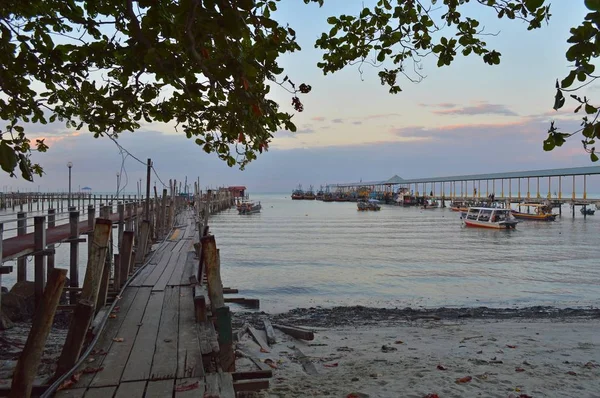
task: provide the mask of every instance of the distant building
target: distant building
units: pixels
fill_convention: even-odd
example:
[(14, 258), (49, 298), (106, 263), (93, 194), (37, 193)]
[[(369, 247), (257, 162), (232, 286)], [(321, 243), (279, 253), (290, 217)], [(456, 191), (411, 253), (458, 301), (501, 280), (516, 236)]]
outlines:
[(231, 186), (227, 188), (232, 194), (234, 198), (245, 197), (245, 192), (247, 188), (244, 186)]

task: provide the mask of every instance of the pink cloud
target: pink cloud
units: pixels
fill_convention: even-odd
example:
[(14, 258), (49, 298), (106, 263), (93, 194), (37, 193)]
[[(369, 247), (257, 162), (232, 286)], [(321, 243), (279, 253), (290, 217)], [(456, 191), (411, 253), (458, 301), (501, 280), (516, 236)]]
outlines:
[(311, 120), (316, 121), (322, 122), (326, 120), (326, 118), (322, 116), (318, 116), (311, 118)]

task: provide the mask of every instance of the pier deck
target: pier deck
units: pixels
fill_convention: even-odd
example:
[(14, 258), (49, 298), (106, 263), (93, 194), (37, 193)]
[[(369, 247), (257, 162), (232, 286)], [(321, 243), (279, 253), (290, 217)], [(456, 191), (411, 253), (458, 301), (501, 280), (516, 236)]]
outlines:
[(197, 233), (192, 211), (188, 211), (178, 216), (173, 232), (154, 254), (150, 262), (136, 276), (125, 290), (91, 354), (78, 371), (79, 380), (70, 388), (59, 391), (55, 396), (60, 398), (69, 397), (83, 398), (104, 397), (110, 398), (173, 397), (181, 398), (208, 394), (226, 398), (235, 396), (231, 373), (205, 373), (205, 361), (218, 353), (218, 344), (214, 326), (210, 320), (198, 323), (195, 319), (193, 287), (190, 283), (190, 276), (194, 274), (198, 261), (192, 247)]

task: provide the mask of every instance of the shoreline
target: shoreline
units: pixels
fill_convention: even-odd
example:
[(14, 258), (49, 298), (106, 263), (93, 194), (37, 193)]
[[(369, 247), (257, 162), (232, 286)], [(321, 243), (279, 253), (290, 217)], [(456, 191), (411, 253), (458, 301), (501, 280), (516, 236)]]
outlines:
[(272, 322), (307, 328), (314, 331), (314, 341), (297, 340), (275, 328), (276, 343), (263, 349), (250, 333), (241, 334), (237, 346), (237, 371), (255, 370), (258, 362), (271, 368), (273, 373), (269, 389), (256, 395), (263, 398), (306, 397), (374, 398), (495, 397), (499, 398), (580, 397), (600, 397), (600, 310), (596, 309), (559, 309), (547, 307), (531, 307), (520, 309), (490, 309), (485, 307), (456, 309), (443, 308), (432, 310), (382, 309), (359, 307), (338, 307), (329, 309), (319, 308), (298, 309), (282, 314), (268, 315), (264, 313), (234, 313), (234, 328), (247, 321), (254, 326), (262, 341), (267, 341), (261, 320), (267, 316)]
[(521, 319), (540, 320), (553, 320), (567, 318), (596, 319), (600, 320), (600, 308), (562, 308), (550, 306), (534, 306), (518, 308), (465, 307), (455, 308), (449, 307), (427, 308), (390, 308), (355, 306), (337, 306), (335, 307), (320, 307), (298, 308), (282, 313), (269, 313), (262, 311), (239, 311), (237, 307), (233, 312), (233, 325), (238, 328), (245, 322), (259, 323), (263, 317), (268, 316), (274, 323), (288, 323), (292, 325), (315, 327), (337, 327), (354, 325), (358, 322), (361, 325), (381, 324), (387, 322), (391, 323), (402, 321), (430, 320), (435, 321), (469, 319), (486, 319), (509, 320)]

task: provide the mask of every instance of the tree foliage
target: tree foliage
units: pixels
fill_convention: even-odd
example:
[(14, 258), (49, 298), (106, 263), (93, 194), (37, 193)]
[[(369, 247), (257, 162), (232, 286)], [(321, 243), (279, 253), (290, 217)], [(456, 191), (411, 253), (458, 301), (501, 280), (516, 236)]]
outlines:
[(279, 105), (268, 97), (273, 81), (291, 91), (296, 111), (302, 111), (302, 105), (297, 94), (310, 92), (310, 86), (304, 84), (296, 86), (286, 77), (277, 62), (279, 55), (299, 50), (293, 29), (279, 24), (270, 16), (277, 7), (277, 0), (260, 1), (252, 0), (96, 0), (5, 0), (0, 3), (0, 118), (8, 124), (0, 132), (0, 166), (12, 176), (18, 168), (23, 178), (31, 181), (34, 174), (42, 174), (41, 165), (31, 163), (31, 150), (46, 151), (48, 146), (40, 139), (33, 146), (24, 131), (33, 124), (60, 121), (70, 128), (86, 128), (97, 137), (108, 134), (116, 138), (121, 132), (138, 130), (143, 122), (171, 122), (207, 152), (215, 152), (231, 166), (238, 164), (242, 167), (267, 148), (274, 132), (282, 128), (295, 131), (290, 114), (279, 111)]
[[(72, 128), (86, 128), (96, 136), (110, 135), (115, 139), (121, 132), (138, 130), (143, 123), (159, 122), (172, 123), (207, 152), (215, 152), (230, 165), (244, 166), (267, 148), (274, 132), (282, 128), (295, 131), (290, 114), (280, 111), (279, 104), (268, 98), (271, 88), (278, 85), (290, 91), (296, 112), (304, 110), (298, 94), (310, 92), (311, 86), (292, 83), (277, 62), (280, 55), (299, 50), (294, 30), (277, 22), (272, 16), (281, 0), (30, 0), (4, 0), (0, 5), (0, 118), (7, 124), (0, 132), (0, 167), (13, 176), (17, 168), (28, 181), (42, 172), (41, 166), (30, 161), (31, 152), (49, 149), (43, 140), (30, 141), (24, 132), (34, 124), (60, 121)], [(315, 46), (323, 51), (323, 60), (317, 64), (326, 75), (357, 64), (362, 74), (365, 64), (377, 67), (381, 84), (387, 86), (390, 93), (400, 93), (402, 78), (415, 82), (422, 80), (422, 59), (435, 56), (439, 67), (450, 66), (457, 56), (478, 56), (488, 65), (500, 64), (501, 54), (485, 42), (487, 33), (477, 18), (470, 15), (472, 5), (493, 11), (498, 17), (523, 21), (529, 30), (540, 28), (551, 17), (548, 0), (428, 0), (379, 0), (374, 6), (361, 8), (356, 15), (331, 16), (327, 21), (332, 28), (317, 39)], [(600, 137), (599, 107), (574, 93), (597, 78), (593, 62), (600, 52), (600, 0), (584, 0), (589, 12), (579, 26), (572, 28), (566, 59), (574, 65), (568, 76), (556, 83), (555, 110), (565, 105), (565, 93), (569, 93), (577, 106), (575, 112), (584, 111), (581, 130), (564, 134), (552, 123), (543, 146), (547, 151), (562, 145), (570, 135), (583, 133), (583, 145), (594, 161), (598, 160), (593, 143)], [(323, 4), (323, 0), (303, 0), (307, 3)]]

